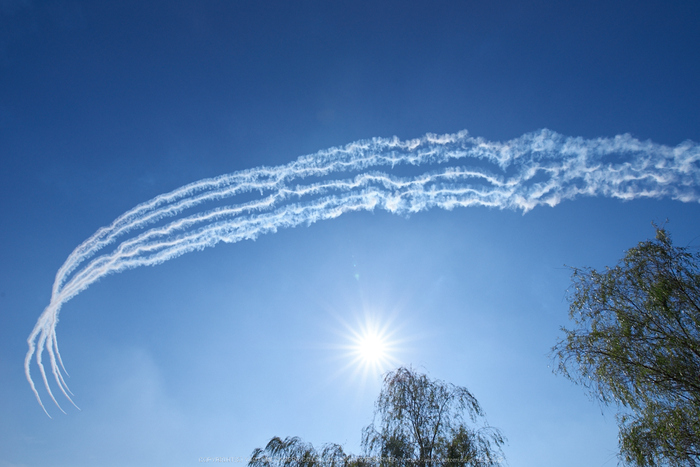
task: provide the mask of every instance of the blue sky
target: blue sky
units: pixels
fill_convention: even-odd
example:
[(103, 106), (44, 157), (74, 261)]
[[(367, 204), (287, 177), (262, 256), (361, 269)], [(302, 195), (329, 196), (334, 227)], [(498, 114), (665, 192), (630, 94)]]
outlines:
[(613, 266), (627, 249), (654, 234), (651, 221), (666, 224), (677, 244), (698, 246), (700, 206), (667, 198), (626, 201), (601, 197), (583, 197), (527, 212), (483, 208), (434, 209), (407, 216), (382, 211), (349, 213), (334, 219), (191, 253), (155, 267), (141, 268), (106, 277), (64, 305), (56, 332), (78, 410), (59, 397), (65, 416), (41, 393), (52, 420), (43, 413), (25, 378), (23, 365), (29, 332), (50, 300), (54, 275), (74, 248), (100, 228), (138, 204), (191, 182), (249, 168), (286, 164), (303, 155), (373, 137), (411, 138), (462, 131), (493, 141), (510, 140), (543, 128), (587, 139), (625, 134), (669, 146), (700, 139), (700, 5), (696, 2), (471, 2), (247, 2), (48, 2), (0, 0), (0, 214), (0, 466), (197, 465), (202, 457), (245, 457), (272, 437), (296, 435), (312, 443), (336, 442), (358, 454), (362, 427), (370, 423), (381, 380), (377, 372), (364, 372), (347, 352), (353, 337), (369, 321), (383, 328), (395, 344), (393, 364), (410, 364), (434, 377), (468, 387), (482, 404), (489, 422), (507, 435), (506, 456), (510, 466), (615, 466), (618, 435), (613, 412), (588, 399), (581, 388), (552, 373), (548, 353), (568, 321), (566, 296), (571, 266)]

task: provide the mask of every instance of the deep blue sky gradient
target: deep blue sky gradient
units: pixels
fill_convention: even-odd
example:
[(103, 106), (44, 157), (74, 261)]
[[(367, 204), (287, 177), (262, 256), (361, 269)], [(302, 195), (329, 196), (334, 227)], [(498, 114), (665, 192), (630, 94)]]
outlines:
[(108, 277), (68, 303), (62, 311), (58, 337), (79, 411), (60, 398), (67, 416), (48, 403), (48, 420), (29, 389), (22, 368), (28, 334), (48, 301), (55, 272), (78, 243), (134, 205), (193, 181), (258, 166), (284, 164), (304, 154), (374, 136), (407, 138), (463, 130), (493, 140), (506, 140), (545, 127), (566, 135), (590, 138), (624, 133), (670, 145), (700, 138), (700, 4), (695, 1), (446, 1), (426, 2), (228, 1), (54, 2), (3, 0), (0, 9), (0, 466), (199, 465), (199, 457), (246, 456), (273, 436), (297, 435), (316, 444), (333, 441), (358, 454), (361, 429), (370, 422), (381, 379), (375, 374), (362, 375), (342, 349), (367, 315), (385, 324), (398, 342), (397, 363), (411, 364), (437, 378), (468, 387), (481, 402), (491, 424), (501, 428), (510, 441), (505, 451), (510, 466), (614, 466), (617, 446), (614, 413), (589, 400), (580, 388), (552, 373), (548, 353), (567, 321), (568, 266), (612, 266), (626, 249), (655, 234), (650, 222), (665, 222), (678, 244), (698, 246), (700, 206), (664, 200), (622, 201), (590, 197), (522, 213), (481, 208), (423, 212), (405, 219), (382, 212), (347, 214), (338, 219), (183, 256), (165, 264)]

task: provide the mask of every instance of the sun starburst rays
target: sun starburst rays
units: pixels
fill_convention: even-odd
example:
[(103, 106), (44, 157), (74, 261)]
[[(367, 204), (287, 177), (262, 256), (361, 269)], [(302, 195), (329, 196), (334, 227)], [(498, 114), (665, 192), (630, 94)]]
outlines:
[(364, 387), (371, 380), (378, 382), (383, 374), (400, 364), (399, 356), (401, 352), (401, 341), (398, 337), (398, 328), (394, 319), (386, 319), (378, 318), (379, 314), (374, 315), (367, 313), (362, 318), (358, 318), (353, 324), (344, 322), (345, 331), (342, 337), (344, 343), (340, 345), (342, 352), (342, 357), (345, 363), (340, 370), (344, 373), (348, 370), (351, 374), (351, 380)]

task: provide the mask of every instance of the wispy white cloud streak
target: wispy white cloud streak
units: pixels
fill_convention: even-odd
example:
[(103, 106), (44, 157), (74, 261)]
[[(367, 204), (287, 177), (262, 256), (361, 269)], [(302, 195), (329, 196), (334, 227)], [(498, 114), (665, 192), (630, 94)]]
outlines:
[[(105, 276), (141, 266), (156, 265), (189, 252), (213, 246), (220, 242), (234, 243), (285, 228), (335, 218), (346, 212), (379, 209), (405, 215), (436, 207), (450, 210), (457, 207), (481, 206), (528, 211), (540, 205), (554, 206), (562, 201), (582, 196), (603, 196), (628, 200), (640, 198), (669, 198), (686, 202), (699, 202), (700, 146), (689, 141), (673, 147), (637, 140), (629, 135), (592, 139), (566, 137), (545, 129), (505, 142), (492, 142), (469, 136), (466, 131), (450, 135), (427, 135), (422, 138), (406, 141), (378, 138), (352, 143), (344, 147), (327, 149), (278, 167), (260, 167), (193, 183), (139, 205), (119, 217), (110, 225), (102, 228), (76, 248), (57, 272), (50, 302), (39, 318), (28, 339), (29, 348), (25, 360), (25, 374), (38, 401), (48, 416), (30, 373), (31, 362), (34, 356), (49, 397), (60, 407), (51, 390), (42, 357), (46, 350), (54, 379), (64, 396), (72, 403), (56, 338), (59, 311), (66, 302)], [(418, 172), (413, 175), (397, 175), (405, 172)]]

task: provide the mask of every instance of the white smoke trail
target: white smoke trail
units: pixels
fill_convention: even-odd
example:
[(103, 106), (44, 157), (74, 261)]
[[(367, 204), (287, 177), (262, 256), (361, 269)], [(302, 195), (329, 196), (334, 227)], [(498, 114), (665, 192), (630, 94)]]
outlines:
[[(30, 364), (34, 355), (47, 391), (54, 403), (62, 410), (51, 390), (41, 357), (46, 349), (55, 381), (66, 398), (73, 403), (62, 373), (65, 369), (58, 348), (56, 333), (59, 312), (63, 304), (105, 276), (140, 266), (155, 265), (189, 252), (213, 246), (220, 242), (234, 243), (285, 228), (333, 218), (350, 211), (382, 209), (398, 214), (408, 214), (435, 207), (451, 210), (456, 207), (483, 206), (527, 211), (542, 204), (552, 206), (581, 195), (626, 199), (667, 197), (686, 202), (700, 201), (700, 146), (689, 141), (675, 147), (640, 141), (628, 135), (596, 139), (570, 138), (545, 129), (507, 142), (492, 142), (469, 136), (466, 131), (451, 135), (427, 135), (419, 139), (405, 141), (377, 138), (319, 152), (278, 167), (261, 167), (192, 183), (139, 205), (117, 218), (111, 225), (102, 228), (76, 248), (57, 272), (50, 302), (39, 318), (28, 339), (29, 348), (25, 360), (26, 377), (40, 405), (48, 415), (30, 374)], [(417, 175), (398, 176), (398, 172), (418, 172)], [(112, 249), (107, 249), (122, 237), (126, 237)]]

